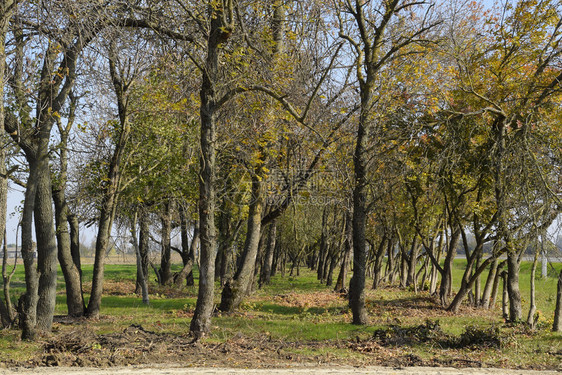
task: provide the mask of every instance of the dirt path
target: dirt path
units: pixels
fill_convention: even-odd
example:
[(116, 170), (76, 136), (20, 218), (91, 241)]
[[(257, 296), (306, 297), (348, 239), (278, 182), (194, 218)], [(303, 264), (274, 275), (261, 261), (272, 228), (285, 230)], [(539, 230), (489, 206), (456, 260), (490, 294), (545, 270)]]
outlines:
[(196, 367), (192, 368), (166, 367), (146, 367), (111, 368), (104, 369), (90, 368), (50, 368), (46, 367), (30, 369), (21, 368), (9, 369), (0, 369), (0, 375), (60, 374), (79, 375), (188, 375), (196, 374), (207, 375), (342, 375), (346, 374), (359, 375), (461, 375), (469, 374), (476, 375), (560, 375), (561, 372), (553, 371), (512, 370), (500, 369), (472, 368), (462, 369), (446, 368), (424, 367), (393, 368), (387, 367), (374, 367), (356, 368), (343, 366), (339, 367), (296, 367), (280, 369), (243, 369), (221, 368), (206, 368)]

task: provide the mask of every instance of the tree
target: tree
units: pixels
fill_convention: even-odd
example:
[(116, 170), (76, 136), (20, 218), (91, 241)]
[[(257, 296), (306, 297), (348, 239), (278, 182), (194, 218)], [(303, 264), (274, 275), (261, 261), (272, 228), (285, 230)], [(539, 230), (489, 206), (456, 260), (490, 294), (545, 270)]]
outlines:
[[(350, 287), (350, 304), (353, 314), (353, 324), (366, 324), (368, 319), (365, 307), (365, 276), (367, 255), (365, 229), (367, 217), (367, 200), (369, 145), (369, 140), (376, 124), (376, 117), (372, 109), (377, 100), (377, 81), (382, 78), (381, 73), (388, 63), (404, 54), (407, 47), (416, 44), (423, 45), (426, 34), (438, 24), (430, 18), (432, 5), (424, 1), (414, 2), (397, 0), (374, 2), (335, 1), (335, 11), (338, 17), (341, 38), (348, 42), (355, 60), (356, 74), (359, 87), (361, 103), (353, 161), (354, 171), (353, 212), (352, 224), (353, 232), (353, 275)], [(415, 14), (426, 13), (421, 19)], [(425, 11), (421, 6), (426, 6)]]
[(456, 58), (458, 87), (464, 95), (463, 101), (471, 106), (456, 113), (466, 116), (481, 116), (481, 120), (488, 127), (487, 134), (491, 152), (489, 158), (493, 195), (497, 212), (496, 236), (507, 253), (508, 276), (507, 283), (510, 305), (509, 320), (518, 321), (522, 319), (521, 299), (519, 288), (519, 267), (522, 253), (528, 240), (539, 231), (546, 228), (558, 213), (557, 194), (548, 178), (551, 174), (549, 165), (545, 160), (551, 160), (552, 152), (557, 149), (544, 143), (545, 138), (555, 139), (546, 135), (557, 128), (548, 120), (547, 112), (557, 112), (554, 103), (560, 95), (560, 73), (556, 67), (562, 53), (560, 46), (562, 25), (559, 4), (551, 1), (519, 1), (514, 4), (507, 2), (500, 7), (497, 14), (491, 15), (480, 33), (459, 36), (453, 43)]
[[(72, 5), (57, 2), (49, 4), (50, 12), (44, 12), (34, 9), (34, 4), (27, 4), (19, 10), (19, 22), (14, 23), (15, 56), (11, 82), (15, 111), (7, 116), (4, 127), (7, 132), (23, 151), (29, 167), (22, 221), (22, 253), (26, 270), (26, 294), (24, 308), (21, 312), (23, 325), (22, 336), (26, 339), (34, 339), (37, 330), (50, 332), (55, 304), (57, 250), (52, 202), (51, 175), (49, 161), (49, 141), (52, 128), (60, 114), (76, 79), (76, 71), (80, 54), (86, 45), (96, 36), (100, 29), (100, 18), (87, 15), (98, 14), (101, 8), (95, 5), (87, 5), (80, 2)], [(32, 74), (24, 77), (23, 61), (26, 48), (42, 50), (42, 65), (37, 75)], [(35, 270), (32, 245), (32, 222), (34, 218), (37, 240), (37, 270)], [(29, 46), (30, 39), (24, 36), (24, 26), (39, 34), (37, 45)], [(25, 85), (35, 92), (34, 99), (26, 97)], [(31, 117), (32, 108), (35, 108), (35, 117)], [(25, 78), (29, 78), (30, 82), (23, 82)], [(33, 19), (36, 14), (39, 18)]]
[(197, 340), (210, 331), (210, 319), (213, 311), (214, 287), (214, 272), (216, 253), (216, 239), (215, 216), (216, 194), (215, 179), (216, 169), (216, 117), (222, 101), (220, 94), (217, 90), (220, 54), (224, 43), (228, 41), (233, 31), (234, 25), (234, 3), (230, 0), (222, 0), (214, 4), (209, 4), (210, 18), (206, 48), (206, 56), (203, 70), (200, 94), (201, 104), (200, 108), (201, 134), (200, 140), (201, 144), (199, 198), (200, 273), (198, 296), (194, 315), (190, 325), (190, 331)]
[[(5, 48), (10, 19), (12, 18), (18, 2), (14, 0), (3, 0), (0, 5), (0, 77), (4, 77), (6, 70), (6, 53)], [(0, 153), (0, 174), (2, 174), (0, 181), (0, 237), (2, 240), (0, 243), (4, 243), (4, 250), (6, 247), (5, 231), (6, 221), (6, 211), (8, 184), (8, 178), (6, 168), (6, 153), (3, 147)], [(13, 319), (13, 313), (9, 299), (9, 295), (5, 295), (6, 301), (0, 300), (0, 316), (3, 326), (10, 324)], [(2, 98), (2, 102), (0, 106), (0, 128), (4, 128), (4, 84), (0, 85), (0, 98)], [(6, 290), (7, 283), (9, 286), (9, 280), (6, 276), (5, 271), (7, 255), (4, 251), (2, 272), (3, 274), (3, 282)]]

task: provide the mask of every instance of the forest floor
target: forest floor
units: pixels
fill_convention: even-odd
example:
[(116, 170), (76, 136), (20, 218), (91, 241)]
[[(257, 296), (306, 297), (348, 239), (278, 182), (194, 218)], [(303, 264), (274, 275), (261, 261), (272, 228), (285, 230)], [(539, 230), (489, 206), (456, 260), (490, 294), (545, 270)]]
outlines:
[[(278, 340), (252, 338), (241, 335), (220, 343), (204, 342), (194, 344), (189, 336), (155, 333), (133, 325), (120, 332), (95, 335), (89, 328), (82, 328), (81, 319), (70, 323), (66, 318), (64, 323), (72, 325), (72, 329), (45, 339), (41, 343), (43, 350), (35, 356), (23, 362), (13, 361), (3, 361), (0, 374), (36, 374), (59, 373), (79, 375), (98, 375), (105, 374), (120, 375), (142, 373), (143, 369), (152, 374), (257, 374), (279, 375), (290, 374), (405, 374), (539, 374), (554, 374), (562, 372), (562, 366), (544, 365), (525, 366), (518, 369), (495, 368), (499, 363), (488, 363), (477, 358), (482, 358), (482, 349), (472, 351), (473, 355), (454, 351), (448, 354), (425, 359), (402, 347), (386, 348), (377, 340), (323, 342), (290, 342)], [(354, 352), (359, 355), (330, 355), (331, 351), (337, 352), (342, 350)], [(562, 351), (551, 354), (556, 358), (562, 365)], [(320, 349), (326, 354), (318, 355)]]
[[(121, 368), (155, 366), (169, 374), (188, 373), (168, 370), (188, 367), (213, 371), (219, 374), (239, 374), (234, 369), (267, 369), (267, 375), (276, 374), (277, 369), (289, 369), (280, 374), (300, 373), (307, 374), (324, 369), (326, 374), (351, 373), (382, 366), (391, 371), (408, 368), (433, 368), (426, 373), (458, 374), (450, 368), (464, 369), (462, 373), (487, 374), (503, 373), (512, 374), (536, 370), (562, 373), (562, 335), (551, 332), (550, 304), (553, 280), (544, 281), (539, 290), (544, 294), (540, 324), (533, 331), (525, 325), (506, 325), (498, 311), (475, 309), (465, 304), (457, 315), (446, 311), (426, 292), (417, 293), (390, 287), (367, 291), (367, 306), (371, 320), (369, 325), (358, 327), (350, 324), (351, 316), (345, 297), (316, 282), (312, 273), (299, 277), (277, 278), (271, 286), (257, 292), (245, 301), (237, 312), (230, 314), (215, 314), (211, 334), (196, 344), (187, 334), (195, 304), (196, 288), (178, 288), (152, 286), (150, 306), (144, 306), (133, 292), (134, 266), (107, 266), (102, 315), (98, 320), (63, 316), (66, 308), (64, 290), (57, 295), (57, 313), (52, 333), (33, 343), (21, 342), (17, 329), (0, 331), (0, 374), (27, 373), (28, 368), (43, 374), (55, 369), (82, 368), (86, 370), (69, 372), (77, 375), (120, 374)], [(509, 373), (505, 369), (518, 370)]]
[(381, 367), (368, 367), (360, 368), (348, 366), (333, 367), (319, 366), (307, 366), (271, 369), (250, 369), (195, 367), (189, 368), (164, 366), (138, 367), (134, 366), (108, 369), (90, 368), (44, 368), (7, 370), (0, 369), (0, 375), (30, 375), (57, 374), (80, 375), (205, 375), (342, 375), (346, 374), (357, 375), (463, 375), (558, 375), (560, 372), (552, 371), (517, 370), (481, 368), (457, 369), (453, 368), (416, 367), (403, 368)]

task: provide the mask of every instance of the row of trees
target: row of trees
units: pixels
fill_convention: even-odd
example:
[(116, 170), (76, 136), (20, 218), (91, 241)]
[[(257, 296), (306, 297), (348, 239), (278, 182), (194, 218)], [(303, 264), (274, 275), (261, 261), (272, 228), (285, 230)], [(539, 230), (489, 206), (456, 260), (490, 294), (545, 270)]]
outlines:
[[(53, 1), (1, 0), (0, 69), (4, 102), (0, 118), (6, 131), (0, 200), (9, 179), (26, 187), (21, 220), (21, 239), (27, 286), (18, 311), (24, 339), (33, 339), (39, 331), (50, 331), (54, 312), (57, 258), (65, 279), (69, 315), (96, 317), (100, 314), (104, 263), (114, 224), (129, 230), (137, 257), (137, 289), (148, 303), (149, 245), (157, 242), (161, 249), (160, 266), (152, 264), (160, 284), (194, 283), (192, 270), (199, 248), (199, 296), (190, 329), (196, 340), (209, 331), (214, 305), (215, 279), (222, 283), (220, 310), (232, 312), (255, 287), (268, 283), (272, 274), (290, 264), (295, 273), (304, 262), (318, 271), (319, 280), (330, 284), (339, 264), (336, 290), (344, 290), (350, 261), (352, 274), (348, 295), (355, 325), (368, 323), (364, 292), (368, 275), (373, 277), (373, 288), (386, 282), (428, 289), (439, 295), (442, 306), (456, 312), (468, 295), (473, 304), (487, 308), (493, 305), (502, 276), (509, 301), (508, 320), (523, 320), (518, 277), (523, 251), (543, 237), (560, 212), (560, 79), (562, 9), (557, 1), (499, 1), (490, 9), (475, 1), (345, 0), (301, 2), (292, 0), (132, 1)], [(84, 302), (78, 236), (80, 223), (97, 227), (93, 283), (87, 307)], [(451, 266), (460, 245), (468, 260), (460, 289), (453, 294)], [(182, 256), (183, 270), (172, 274), (170, 257), (174, 250)], [(178, 227), (182, 245), (173, 246), (169, 236)], [(14, 316), (2, 302), (3, 322), (9, 322)], [(482, 291), (479, 277), (489, 268), (488, 278)], [(37, 260), (32, 247), (33, 231), (37, 241)], [(159, 241), (151, 234), (158, 221)], [(555, 330), (561, 326), (558, 303)], [(527, 320), (533, 325), (535, 312), (531, 310)], [(5, 207), (0, 222), (5, 226)]]

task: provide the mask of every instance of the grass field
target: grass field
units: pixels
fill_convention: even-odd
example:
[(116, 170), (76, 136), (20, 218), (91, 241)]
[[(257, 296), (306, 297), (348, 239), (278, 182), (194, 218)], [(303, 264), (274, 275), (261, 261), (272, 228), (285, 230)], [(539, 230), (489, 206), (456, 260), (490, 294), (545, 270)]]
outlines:
[[(148, 358), (141, 347), (138, 335), (142, 333), (147, 342), (183, 340), (188, 333), (197, 295), (196, 287), (172, 288), (150, 284), (150, 306), (143, 305), (139, 296), (133, 295), (136, 270), (134, 265), (123, 264), (115, 265), (106, 265), (102, 317), (97, 320), (67, 320), (61, 317), (56, 320), (53, 335), (34, 343), (20, 342), (18, 330), (0, 331), (0, 361), (9, 364), (47, 365), (54, 345), (58, 364), (112, 365), (119, 362), (104, 363), (99, 357), (112, 353), (130, 353), (130, 363), (143, 363), (141, 354), (152, 361), (160, 359), (168, 362), (191, 360), (195, 363), (201, 362), (237, 366), (270, 366), (309, 362), (371, 364), (479, 366), (561, 369), (562, 359), (562, 335), (551, 331), (556, 291), (555, 271), (559, 271), (562, 264), (555, 264), (548, 279), (536, 279), (537, 304), (540, 315), (539, 326), (533, 332), (524, 325), (505, 325), (498, 307), (490, 312), (464, 306), (457, 315), (442, 310), (426, 292), (415, 294), (411, 291), (390, 287), (367, 291), (367, 306), (371, 320), (368, 326), (351, 326), (351, 316), (346, 300), (316, 280), (314, 272), (305, 271), (298, 277), (276, 276), (270, 285), (256, 292), (246, 300), (238, 311), (232, 314), (217, 314), (213, 319), (212, 332), (198, 349), (187, 349), (185, 342), (182, 351), (175, 351), (168, 347), (162, 357)], [(530, 263), (523, 263), (521, 273), (521, 287), (524, 309), (528, 309)], [(66, 313), (64, 283), (60, 275), (56, 312), (60, 317)], [(12, 282), (12, 295), (15, 300), (23, 291), (23, 270), (19, 267)], [(130, 327), (140, 327), (134, 336), (109, 345), (107, 338), (117, 335), (131, 335)], [(84, 265), (84, 285), (87, 292), (91, 283), (92, 265)], [(454, 281), (459, 284), (464, 266), (462, 259), (455, 262)], [(61, 343), (75, 340), (78, 335), (82, 341), (88, 336), (90, 341), (70, 346)], [(222, 358), (217, 348), (237, 355)], [(79, 356), (94, 356), (97, 352), (98, 358), (84, 362)], [(498, 345), (492, 345), (494, 337), (500, 340)], [(469, 336), (468, 344), (458, 344)], [(138, 341), (138, 348), (129, 346)], [(209, 353), (216, 355), (214, 363)]]

